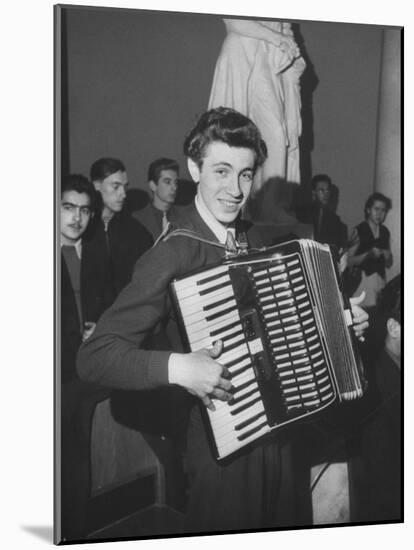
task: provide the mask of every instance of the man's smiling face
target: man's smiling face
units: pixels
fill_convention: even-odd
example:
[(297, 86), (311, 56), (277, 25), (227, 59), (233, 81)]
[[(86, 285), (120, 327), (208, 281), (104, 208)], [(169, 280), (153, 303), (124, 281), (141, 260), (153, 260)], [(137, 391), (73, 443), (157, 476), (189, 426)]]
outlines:
[(234, 221), (248, 198), (253, 181), (255, 161), (255, 154), (252, 149), (240, 147), (232, 147), (221, 141), (211, 142), (207, 149), (200, 168), (193, 161), (189, 160), (189, 170), (194, 180), (199, 182), (199, 191), (205, 204), (209, 210), (218, 221), (226, 226)]

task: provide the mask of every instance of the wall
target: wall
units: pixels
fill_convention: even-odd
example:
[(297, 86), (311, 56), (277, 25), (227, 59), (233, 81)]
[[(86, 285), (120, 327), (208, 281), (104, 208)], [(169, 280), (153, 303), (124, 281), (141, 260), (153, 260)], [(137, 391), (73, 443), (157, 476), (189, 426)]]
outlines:
[[(66, 11), (66, 24), (68, 61), (69, 165), (71, 171), (87, 173), (92, 162), (102, 155), (119, 156), (126, 164), (131, 184), (145, 189), (147, 164), (159, 155), (176, 157), (182, 168), (182, 174), (188, 178), (181, 149), (184, 136), (197, 116), (207, 105), (214, 67), (225, 33), (223, 22), (214, 16), (111, 9), (71, 8)], [(380, 58), (381, 54), (381, 28), (375, 26), (313, 22), (298, 22), (298, 28), (309, 60), (304, 89), (304, 147), (308, 146), (308, 169), (304, 171), (304, 180), (309, 182), (309, 171), (329, 173), (339, 190), (338, 212), (350, 229), (362, 219), (364, 201), (374, 188), (375, 152)]]
[(312, 63), (317, 83), (312, 95), (313, 111), (313, 149), (311, 155), (312, 173), (328, 173), (339, 190), (339, 198), (337, 211), (350, 230), (363, 219), (363, 205), (367, 197), (374, 189), (376, 139), (381, 52), (382, 28), (375, 26), (311, 22), (301, 22), (300, 27), (306, 51)]
[(125, 162), (131, 184), (145, 188), (147, 166), (156, 157), (169, 156), (177, 159), (183, 168), (185, 164), (182, 149), (183, 138), (198, 114), (204, 111), (207, 105), (214, 66), (225, 33), (224, 26), (220, 19), (208, 16), (166, 14), (147, 11), (76, 8), (67, 10), (69, 110), (70, 170), (88, 173), (91, 163), (101, 156), (113, 156), (121, 158)]

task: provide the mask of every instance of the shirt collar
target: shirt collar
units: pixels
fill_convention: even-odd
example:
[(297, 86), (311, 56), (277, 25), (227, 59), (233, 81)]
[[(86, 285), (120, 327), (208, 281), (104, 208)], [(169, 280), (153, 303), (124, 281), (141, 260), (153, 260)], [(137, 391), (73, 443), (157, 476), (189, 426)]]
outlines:
[[(73, 245), (65, 245), (65, 246), (74, 246), (75, 249), (77, 254), (78, 258), (81, 259), (82, 253), (82, 239), (80, 239)], [(62, 242), (61, 243), (61, 247), (64, 246), (64, 245)]]
[(198, 189), (195, 199), (195, 205), (199, 214), (203, 220), (208, 226), (215, 235), (221, 244), (225, 244), (227, 237), (227, 232), (230, 230), (235, 238), (235, 230), (233, 226), (228, 228), (222, 225), (212, 214), (208, 209)]

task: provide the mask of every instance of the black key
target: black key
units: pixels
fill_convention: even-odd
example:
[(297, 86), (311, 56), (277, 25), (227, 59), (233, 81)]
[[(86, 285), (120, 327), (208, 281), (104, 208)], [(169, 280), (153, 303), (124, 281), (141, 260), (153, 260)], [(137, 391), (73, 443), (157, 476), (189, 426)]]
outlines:
[(248, 392), (237, 398), (233, 398), (229, 401), (227, 402), (229, 406), (233, 406), (236, 405), (244, 400), (249, 398), (252, 395), (258, 390), (258, 387), (257, 386)]
[(238, 386), (233, 386), (229, 393), (231, 393), (234, 395), (243, 390), (251, 385), (256, 383), (257, 384), (255, 379), (252, 379), (248, 381), (243, 383)]
[[(252, 368), (251, 364), (249, 364), (236, 370), (231, 372), (231, 376), (230, 379), (232, 379), (239, 375), (247, 370)], [(226, 364), (227, 368), (229, 367)]]
[(201, 296), (216, 292), (216, 291), (221, 289), (227, 286), (229, 286), (231, 285), (231, 281), (227, 281), (225, 282), (220, 284), (213, 287), (211, 287), (207, 289), (199, 291), (199, 295)]
[(229, 296), (225, 298), (218, 301), (215, 301), (203, 307), (204, 312), (205, 311), (208, 311), (228, 302), (234, 299), (234, 296)]
[(222, 333), (235, 327), (238, 325), (240, 325), (240, 321), (237, 321), (230, 323), (227, 325), (218, 329), (216, 329), (210, 332), (210, 337), (213, 338), (221, 333)]
[(208, 323), (209, 322), (226, 315), (227, 314), (232, 312), (233, 311), (237, 310), (237, 305), (233, 305), (233, 306), (214, 314), (209, 316), (206, 316), (205, 319)]
[(265, 412), (263, 411), (259, 413), (246, 420), (239, 424), (235, 426), (235, 430), (240, 430), (244, 428), (255, 421), (261, 417), (265, 415)]
[(249, 408), (258, 402), (262, 400), (261, 396), (259, 395), (258, 397), (243, 405), (231, 411), (231, 414), (235, 416), (236, 415), (240, 413)]
[(264, 422), (260, 424), (256, 427), (246, 432), (240, 436), (239, 436), (236, 438), (240, 441), (244, 441), (242, 440), (246, 439), (252, 435), (256, 432), (257, 432), (267, 425), (267, 423), (265, 420)]
[(203, 279), (200, 279), (195, 283), (199, 286), (201, 286), (215, 280), (216, 279), (218, 279), (226, 275), (228, 273), (224, 271), (225, 272), (223, 272), (209, 276)]
[(227, 362), (225, 366), (228, 368), (230, 368), (237, 365), (239, 363), (245, 359), (246, 359), (250, 357), (248, 353), (242, 356)]

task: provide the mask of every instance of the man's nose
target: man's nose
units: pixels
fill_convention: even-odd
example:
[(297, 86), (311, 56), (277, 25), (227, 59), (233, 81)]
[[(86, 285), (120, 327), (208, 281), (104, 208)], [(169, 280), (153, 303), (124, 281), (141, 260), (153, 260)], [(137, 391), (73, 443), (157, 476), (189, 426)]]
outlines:
[(124, 199), (126, 196), (126, 191), (124, 187), (122, 186), (120, 186), (119, 191), (119, 195), (121, 199)]
[(239, 178), (237, 174), (233, 174), (235, 175), (232, 175), (228, 178), (227, 187), (228, 192), (233, 196), (236, 197), (241, 195), (241, 190), (240, 185)]
[(81, 211), (80, 207), (76, 207), (74, 210), (74, 219), (75, 221), (79, 221), (81, 218)]

